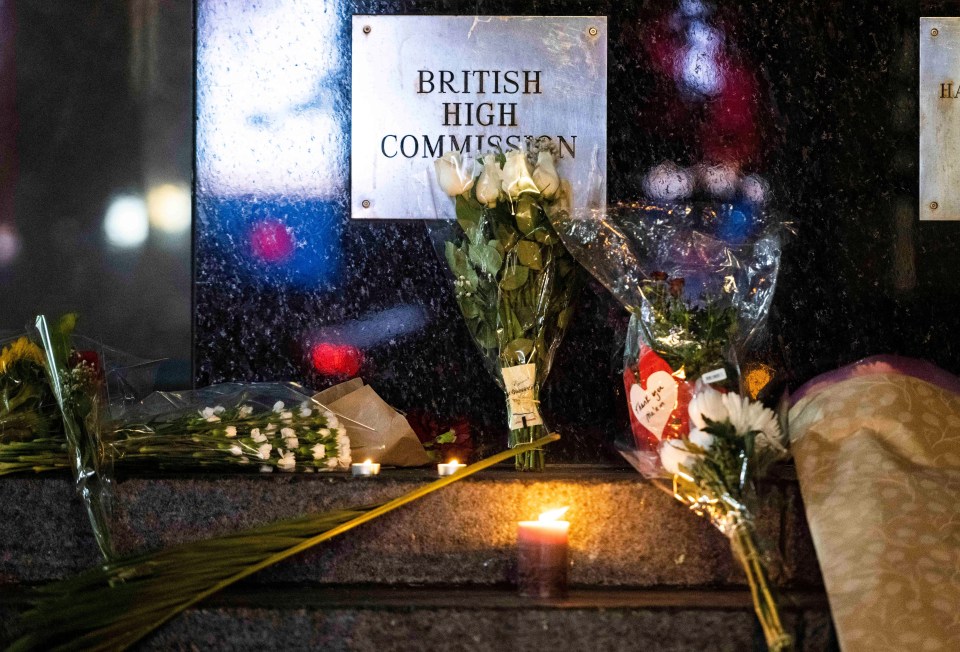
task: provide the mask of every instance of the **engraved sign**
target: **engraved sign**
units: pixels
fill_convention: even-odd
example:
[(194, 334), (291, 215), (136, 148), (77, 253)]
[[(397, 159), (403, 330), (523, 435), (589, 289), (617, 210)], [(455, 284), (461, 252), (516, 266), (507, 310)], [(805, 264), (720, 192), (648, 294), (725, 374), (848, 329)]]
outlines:
[(606, 203), (606, 17), (390, 16), (353, 16), (352, 51), (351, 207), (352, 218), (425, 219), (453, 219), (455, 206), (436, 184), (434, 160), (454, 150), (471, 159), (493, 152), (524, 148), (529, 141), (547, 137), (558, 147), (557, 172), (572, 184), (573, 208), (601, 207)]
[(922, 17), (920, 21), (920, 78), (919, 101), (920, 139), (920, 199), (919, 214), (921, 220), (960, 220), (960, 158), (956, 153), (960, 140), (960, 17)]

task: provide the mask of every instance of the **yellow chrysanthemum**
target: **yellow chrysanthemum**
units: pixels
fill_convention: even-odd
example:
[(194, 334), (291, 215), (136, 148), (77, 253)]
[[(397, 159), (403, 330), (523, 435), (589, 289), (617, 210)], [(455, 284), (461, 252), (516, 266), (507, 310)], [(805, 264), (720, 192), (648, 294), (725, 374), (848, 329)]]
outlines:
[(35, 344), (25, 337), (20, 337), (11, 344), (4, 348), (0, 354), (0, 373), (6, 373), (9, 367), (19, 361), (24, 360), (32, 362), (38, 365), (44, 365), (44, 356), (42, 350)]

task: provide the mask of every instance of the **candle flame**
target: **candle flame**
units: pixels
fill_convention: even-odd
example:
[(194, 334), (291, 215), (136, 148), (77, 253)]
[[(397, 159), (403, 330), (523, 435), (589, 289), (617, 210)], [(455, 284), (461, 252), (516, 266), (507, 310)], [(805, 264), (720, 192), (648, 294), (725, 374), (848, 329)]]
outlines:
[(370, 466), (373, 464), (372, 459), (368, 459), (363, 462), (364, 467), (365, 466)]
[(541, 514), (538, 519), (540, 521), (557, 521), (561, 519), (565, 514), (568, 511), (569, 507), (564, 507), (557, 509), (548, 511)]
[(459, 464), (458, 460), (454, 458), (455, 459), (450, 460), (449, 463), (451, 465), (455, 465)]

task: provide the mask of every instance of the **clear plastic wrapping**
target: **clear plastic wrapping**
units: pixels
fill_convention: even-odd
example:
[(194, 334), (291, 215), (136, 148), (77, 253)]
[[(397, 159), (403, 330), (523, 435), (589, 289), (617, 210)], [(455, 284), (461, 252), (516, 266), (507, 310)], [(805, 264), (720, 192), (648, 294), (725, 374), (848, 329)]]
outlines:
[(666, 480), (675, 498), (708, 519), (730, 539), (732, 551), (743, 567), (768, 645), (773, 650), (790, 650), (793, 641), (784, 631), (767, 568), (772, 561), (756, 535), (753, 480), (772, 462), (786, 454), (784, 431), (774, 412), (749, 396), (740, 374), (740, 357), (750, 342), (762, 333), (774, 292), (780, 259), (781, 227), (773, 215), (748, 201), (637, 203), (577, 216), (561, 210), (550, 213), (553, 224), (572, 254), (631, 312), (623, 374), (633, 437), (618, 444), (623, 455), (644, 477)]
[[(470, 332), (483, 355), (486, 366), (507, 396), (509, 446), (540, 439), (547, 431), (539, 407), (539, 395), (553, 361), (554, 354), (572, 315), (574, 298), (580, 286), (579, 269), (554, 230), (546, 214), (569, 202), (570, 185), (562, 182), (555, 167), (551, 142), (542, 140), (529, 151), (514, 150), (486, 155), (475, 162), (463, 160), (456, 151), (436, 161), (438, 185), (455, 205), (456, 221), (434, 220), (427, 225), (451, 272), (456, 299)], [(544, 464), (543, 451), (534, 451), (516, 460), (520, 470), (541, 470)]]

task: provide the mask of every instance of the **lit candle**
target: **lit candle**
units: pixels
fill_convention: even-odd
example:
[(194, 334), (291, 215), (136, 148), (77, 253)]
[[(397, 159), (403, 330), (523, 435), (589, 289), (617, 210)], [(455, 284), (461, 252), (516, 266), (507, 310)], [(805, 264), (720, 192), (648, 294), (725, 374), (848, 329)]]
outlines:
[(353, 463), (351, 466), (352, 475), (355, 477), (366, 477), (378, 475), (380, 471), (380, 464), (372, 462), (373, 461), (369, 459), (362, 463)]
[(438, 464), (438, 475), (442, 477), (452, 475), (462, 468), (463, 468), (467, 465), (463, 463), (459, 463), (456, 459), (454, 459), (447, 463), (442, 463)]
[(527, 597), (546, 598), (561, 598), (567, 596), (567, 580), (569, 561), (569, 549), (568, 538), (569, 522), (560, 520), (568, 509), (567, 507), (542, 513), (537, 521), (523, 521), (519, 523), (518, 534), (518, 587), (520, 594)]

